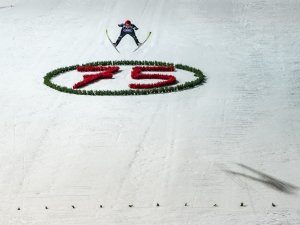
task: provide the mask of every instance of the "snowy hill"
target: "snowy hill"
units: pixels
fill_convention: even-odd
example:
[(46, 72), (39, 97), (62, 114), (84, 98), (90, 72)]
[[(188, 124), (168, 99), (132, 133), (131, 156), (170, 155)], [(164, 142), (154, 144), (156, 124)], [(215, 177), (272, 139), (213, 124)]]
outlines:
[[(160, 1), (132, 0), (117, 1), (99, 0), (26, 0), (0, 0), (0, 194), (0, 225), (73, 225), (120, 224), (136, 225), (257, 224), (300, 224), (300, 153), (300, 62), (299, 58), (300, 50), (300, 3), (296, 0), (164, 0)], [(207, 83), (193, 89), (174, 93), (144, 96), (81, 96), (62, 93), (43, 85), (43, 75), (56, 68), (96, 61), (121, 59), (136, 60), (154, 60), (185, 64), (201, 69), (207, 77)], [(106, 38), (105, 29), (109, 29), (111, 37), (116, 40), (120, 30), (116, 25), (129, 19), (139, 27), (137, 34), (142, 41), (152, 31), (151, 39), (137, 52), (133, 53), (134, 41), (129, 37), (125, 37), (118, 47), (122, 54), (116, 52)]]

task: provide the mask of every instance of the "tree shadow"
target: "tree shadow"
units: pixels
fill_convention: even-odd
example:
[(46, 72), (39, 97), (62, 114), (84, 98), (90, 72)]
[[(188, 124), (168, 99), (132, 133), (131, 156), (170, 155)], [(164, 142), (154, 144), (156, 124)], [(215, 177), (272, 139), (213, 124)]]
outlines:
[(296, 193), (299, 188), (299, 187), (273, 177), (254, 169), (248, 166), (241, 164), (237, 163), (237, 165), (243, 168), (248, 170), (257, 175), (259, 176), (257, 177), (253, 176), (245, 174), (246, 173), (237, 172), (230, 170), (224, 170), (226, 173), (237, 176), (241, 176), (263, 184), (271, 188), (284, 193), (289, 194), (296, 194)]

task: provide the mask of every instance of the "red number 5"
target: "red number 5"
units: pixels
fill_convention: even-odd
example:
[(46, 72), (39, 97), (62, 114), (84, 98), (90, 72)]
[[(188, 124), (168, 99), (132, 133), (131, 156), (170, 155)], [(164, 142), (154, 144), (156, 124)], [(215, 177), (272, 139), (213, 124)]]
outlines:
[(177, 81), (175, 77), (171, 75), (155, 74), (142, 74), (143, 71), (157, 71), (164, 72), (175, 71), (175, 68), (172, 66), (136, 66), (138, 67), (133, 67), (133, 69), (131, 73), (131, 77), (134, 79), (160, 79), (165, 80), (160, 82), (148, 84), (144, 84), (134, 83), (130, 84), (129, 87), (135, 89), (147, 89), (152, 88), (165, 86), (173, 84)]

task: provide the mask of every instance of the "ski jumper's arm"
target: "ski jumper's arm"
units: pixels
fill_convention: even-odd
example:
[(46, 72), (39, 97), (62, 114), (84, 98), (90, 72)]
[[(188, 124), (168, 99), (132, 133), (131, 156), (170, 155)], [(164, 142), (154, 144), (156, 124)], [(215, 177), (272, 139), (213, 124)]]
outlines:
[(137, 30), (140, 29), (133, 24), (130, 25), (132, 26), (134, 30)]
[(125, 25), (122, 23), (117, 25), (120, 27), (123, 27)]

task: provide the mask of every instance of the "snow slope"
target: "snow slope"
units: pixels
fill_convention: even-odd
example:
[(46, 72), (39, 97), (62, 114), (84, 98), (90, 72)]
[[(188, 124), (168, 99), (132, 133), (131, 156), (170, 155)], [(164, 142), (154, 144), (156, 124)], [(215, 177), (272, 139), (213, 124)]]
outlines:
[[(300, 224), (299, 188), (300, 184), (300, 77), (300, 42), (300, 4), (298, 0), (128, 0), (43, 0), (0, 0), (0, 9), (0, 203), (0, 225), (75, 225), (118, 224), (139, 225), (168, 224), (172, 225), (221, 224)], [(208, 77), (207, 83), (200, 87), (186, 91), (161, 95), (121, 97), (95, 97), (71, 95), (58, 92), (43, 85), (43, 76), (55, 68), (88, 62), (119, 59), (156, 60), (186, 64), (201, 69)], [(127, 36), (119, 46), (121, 56), (115, 51), (105, 37), (105, 28), (109, 29), (111, 36), (116, 39), (120, 29), (115, 25), (129, 18), (140, 28), (137, 34), (142, 39), (152, 30), (153, 36), (138, 52), (132, 53), (134, 42)], [(240, 207), (242, 201), (247, 207)], [(278, 207), (271, 207), (273, 201)]]

